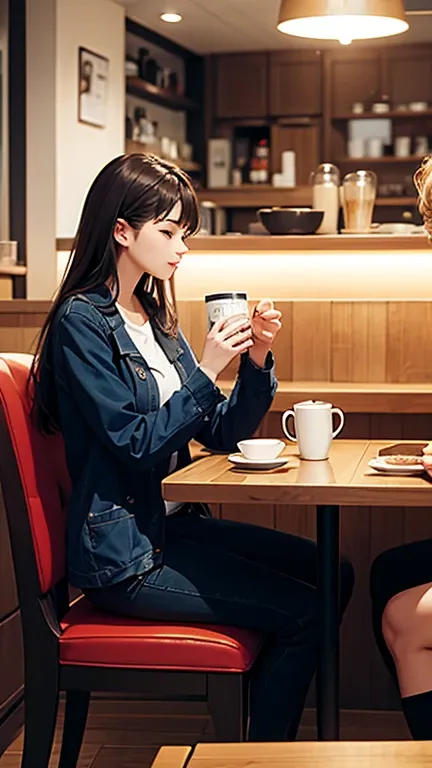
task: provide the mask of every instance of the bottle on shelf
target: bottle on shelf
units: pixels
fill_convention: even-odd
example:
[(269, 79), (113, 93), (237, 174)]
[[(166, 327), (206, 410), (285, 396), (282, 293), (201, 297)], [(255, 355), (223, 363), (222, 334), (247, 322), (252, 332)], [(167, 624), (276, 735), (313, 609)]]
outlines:
[(338, 221), (340, 205), (340, 194), (339, 190), (340, 182), (340, 173), (338, 168), (334, 165), (330, 163), (325, 163), (318, 166), (315, 172), (311, 173), (311, 179), (313, 186), (313, 209), (324, 211), (324, 217), (320, 226), (317, 231), (317, 234), (335, 234), (338, 230)]
[(268, 183), (269, 173), (269, 151), (267, 139), (261, 139), (254, 147), (250, 162), (249, 179), (250, 183), (255, 184)]

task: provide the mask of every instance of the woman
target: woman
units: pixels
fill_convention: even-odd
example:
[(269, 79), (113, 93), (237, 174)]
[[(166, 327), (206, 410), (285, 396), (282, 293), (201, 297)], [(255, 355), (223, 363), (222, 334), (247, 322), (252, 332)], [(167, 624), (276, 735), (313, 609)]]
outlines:
[[(432, 539), (412, 543), (381, 553), (372, 565), (370, 586), (372, 599), (374, 632), (379, 649), (400, 691), (403, 711), (409, 728), (414, 739), (432, 740)], [(414, 177), (419, 195), (419, 210), (423, 217), (426, 231), (432, 238), (432, 156), (426, 159)], [(423, 463), (428, 474), (432, 477), (432, 455), (424, 455)]]
[[(252, 436), (269, 407), (277, 387), (271, 350), (282, 316), (268, 299), (258, 303), (253, 317), (218, 322), (208, 334), (199, 365), (177, 325), (177, 317), (164, 287), (188, 249), (183, 241), (197, 230), (199, 217), (196, 197), (189, 180), (177, 167), (150, 155), (124, 155), (110, 162), (95, 179), (86, 200), (67, 272), (41, 335), (32, 374), (35, 419), (42, 432), (62, 430), (72, 485), (67, 528), (68, 569), (71, 583), (81, 588), (95, 607), (129, 616), (152, 620), (230, 624), (265, 632), (268, 638), (255, 668), (251, 686), (250, 740), (294, 739), (316, 661), (316, 551), (314, 542), (267, 529), (211, 518), (204, 505), (163, 503), (160, 481), (175, 469), (190, 463), (188, 442), (193, 438), (216, 451), (234, 451), (239, 440)], [(240, 361), (237, 382), (228, 400), (214, 384), (218, 375), (234, 357)], [(352, 567), (344, 563), (341, 607), (346, 608), (352, 588)]]

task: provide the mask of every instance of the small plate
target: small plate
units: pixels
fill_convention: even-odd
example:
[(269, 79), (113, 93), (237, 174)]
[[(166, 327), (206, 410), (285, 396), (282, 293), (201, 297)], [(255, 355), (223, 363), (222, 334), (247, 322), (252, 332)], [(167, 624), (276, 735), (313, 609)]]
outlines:
[(249, 460), (240, 453), (235, 453), (228, 456), (228, 460), (237, 467), (243, 468), (249, 470), (255, 469), (259, 470), (272, 469), (283, 466), (285, 464), (289, 461), (289, 457), (279, 457), (274, 459), (256, 460)]
[(411, 475), (418, 475), (424, 473), (426, 469), (421, 465), (413, 465), (409, 466), (397, 465), (388, 465), (382, 458), (378, 457), (369, 461), (369, 466), (373, 469), (387, 474), (408, 476)]

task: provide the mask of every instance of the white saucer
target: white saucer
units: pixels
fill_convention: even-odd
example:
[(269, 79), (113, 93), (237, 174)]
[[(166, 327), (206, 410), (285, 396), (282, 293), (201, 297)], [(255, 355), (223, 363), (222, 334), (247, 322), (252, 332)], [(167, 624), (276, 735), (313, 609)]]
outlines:
[(255, 469), (259, 470), (272, 469), (283, 466), (285, 464), (289, 461), (289, 457), (279, 457), (274, 459), (254, 460), (247, 459), (240, 453), (235, 453), (228, 456), (228, 460), (233, 464), (238, 467), (250, 470)]
[(384, 461), (382, 457), (378, 457), (369, 461), (369, 466), (373, 469), (387, 474), (405, 476), (422, 474), (425, 470), (422, 465), (413, 465), (409, 466), (397, 465), (389, 465)]

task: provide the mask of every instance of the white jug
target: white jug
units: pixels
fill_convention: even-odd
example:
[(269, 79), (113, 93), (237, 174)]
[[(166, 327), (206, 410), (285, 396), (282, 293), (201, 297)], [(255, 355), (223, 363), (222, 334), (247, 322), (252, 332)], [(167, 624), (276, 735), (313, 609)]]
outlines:
[[(332, 441), (342, 430), (344, 423), (344, 413), (338, 408), (334, 408), (331, 403), (310, 400), (301, 402), (294, 405), (292, 410), (286, 411), (282, 417), (282, 428), (287, 438), (294, 442), (298, 442), (300, 457), (304, 459), (317, 461), (327, 459)], [(337, 429), (333, 431), (333, 414), (337, 414), (341, 420)], [(290, 433), (288, 427), (288, 422), (291, 416), (294, 420), (295, 436)]]

